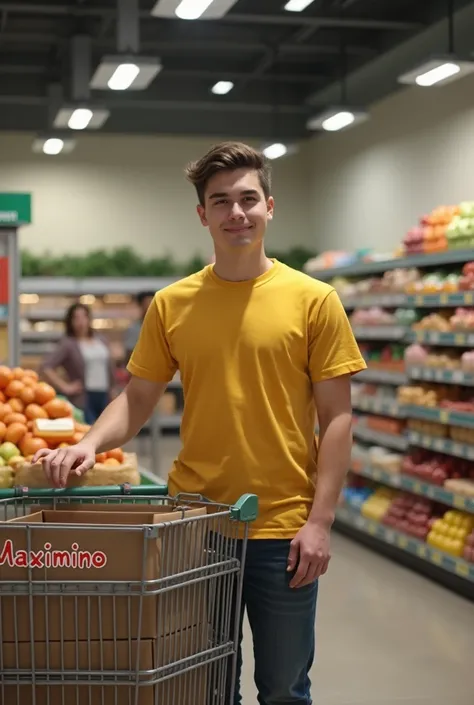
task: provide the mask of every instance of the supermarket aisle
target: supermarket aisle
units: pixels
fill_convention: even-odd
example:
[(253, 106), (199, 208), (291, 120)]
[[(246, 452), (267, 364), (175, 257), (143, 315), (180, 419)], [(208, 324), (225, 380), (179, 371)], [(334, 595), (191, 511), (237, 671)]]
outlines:
[[(316, 664), (312, 672), (314, 705), (446, 705), (474, 705), (474, 680), (472, 674), (472, 655), (474, 651), (474, 609), (472, 605), (442, 588), (335, 533), (333, 540), (333, 557), (330, 571), (321, 583), (317, 632), (318, 647)], [(246, 705), (255, 705), (251, 640), (247, 629), (245, 640), (245, 657), (243, 685)], [(177, 449), (176, 439), (164, 439), (162, 449), (162, 468), (167, 468)]]

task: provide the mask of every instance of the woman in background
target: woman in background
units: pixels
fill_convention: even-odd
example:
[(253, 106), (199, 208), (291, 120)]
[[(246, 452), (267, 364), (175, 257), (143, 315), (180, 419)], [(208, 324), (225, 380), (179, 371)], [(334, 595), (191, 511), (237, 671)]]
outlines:
[[(91, 315), (88, 307), (77, 302), (68, 308), (65, 318), (65, 334), (54, 351), (44, 362), (41, 368), (42, 375), (54, 386), (58, 393), (63, 394), (75, 406), (84, 411), (86, 423), (91, 424), (96, 420), (110, 401), (114, 384), (113, 363), (107, 342), (95, 333), (91, 324)], [(63, 368), (67, 376), (66, 380), (57, 372), (58, 368)]]

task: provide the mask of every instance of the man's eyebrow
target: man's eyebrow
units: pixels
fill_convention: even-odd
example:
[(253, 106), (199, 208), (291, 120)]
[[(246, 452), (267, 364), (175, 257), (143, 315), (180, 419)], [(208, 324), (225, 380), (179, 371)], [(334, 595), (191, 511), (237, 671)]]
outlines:
[[(227, 197), (229, 194), (226, 192), (215, 192), (209, 196), (209, 199), (213, 199)], [(248, 189), (241, 192), (241, 195), (255, 195), (259, 192), (255, 189)]]

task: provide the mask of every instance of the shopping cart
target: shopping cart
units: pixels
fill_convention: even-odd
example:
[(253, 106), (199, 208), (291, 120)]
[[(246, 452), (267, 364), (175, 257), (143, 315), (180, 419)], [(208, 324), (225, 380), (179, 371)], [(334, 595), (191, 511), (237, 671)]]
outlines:
[(119, 487), (30, 490), (21, 487), (0, 492), (0, 701), (2, 705), (107, 705), (232, 705), (235, 688), (243, 576), (249, 524), (257, 517), (258, 501), (254, 495), (245, 495), (233, 506), (217, 505), (197, 495), (168, 496), (167, 486), (129, 487)]

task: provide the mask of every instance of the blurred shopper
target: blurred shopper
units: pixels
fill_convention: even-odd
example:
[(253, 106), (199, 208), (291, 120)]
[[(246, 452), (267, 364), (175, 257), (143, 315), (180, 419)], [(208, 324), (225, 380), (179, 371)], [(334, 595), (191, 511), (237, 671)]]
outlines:
[[(147, 314), (128, 367), (132, 380), (78, 445), (58, 451), (40, 450), (34, 460), (43, 459), (46, 474), (54, 486), (64, 486), (71, 471), (81, 475), (94, 466), (96, 453), (123, 445), (139, 432), (178, 369), (181, 373), (184, 395), (182, 430), (183, 447), (168, 477), (169, 493), (191, 492), (228, 506), (248, 491), (259, 496), (259, 515), (250, 527), (243, 582), (243, 598), (254, 640), (255, 674), (259, 705), (311, 705), (309, 672), (315, 652), (315, 617), (319, 578), (326, 573), (330, 559), (330, 537), (336, 507), (350, 463), (352, 438), (351, 375), (366, 368), (346, 314), (334, 288), (265, 255), (264, 237), (274, 212), (270, 168), (263, 155), (245, 144), (225, 143), (217, 146), (186, 171), (197, 192), (199, 218), (213, 239), (216, 263), (157, 292)], [(243, 703), (238, 679), (233, 705)], [(319, 442), (315, 438), (315, 413), (319, 420)]]
[(140, 292), (136, 297), (136, 302), (140, 311), (140, 318), (131, 324), (127, 330), (125, 336), (124, 346), (125, 350), (125, 361), (127, 364), (138, 341), (142, 324), (148, 309), (154, 297), (154, 292)]
[[(84, 411), (86, 423), (91, 424), (98, 418), (110, 401), (114, 384), (113, 364), (108, 344), (103, 338), (95, 333), (91, 324), (91, 314), (88, 307), (79, 303), (70, 306), (65, 317), (65, 335), (52, 353), (43, 363), (41, 370), (42, 374), (55, 388), (61, 394), (67, 397), (73, 405)], [(61, 367), (68, 376), (65, 380), (58, 371)]]

